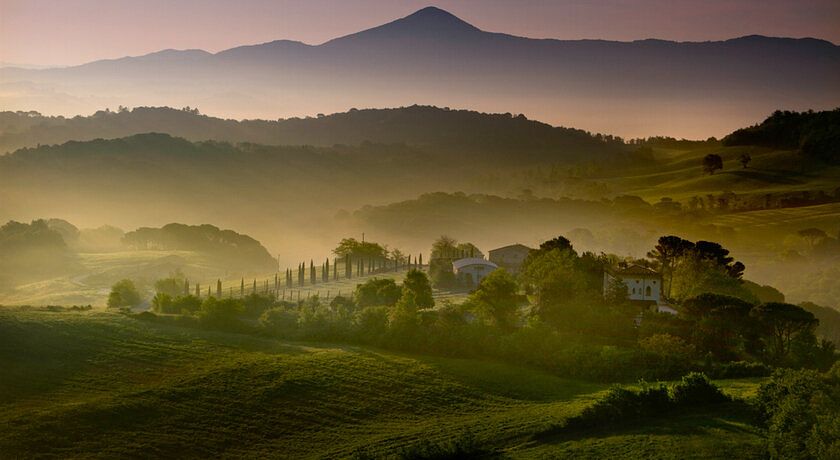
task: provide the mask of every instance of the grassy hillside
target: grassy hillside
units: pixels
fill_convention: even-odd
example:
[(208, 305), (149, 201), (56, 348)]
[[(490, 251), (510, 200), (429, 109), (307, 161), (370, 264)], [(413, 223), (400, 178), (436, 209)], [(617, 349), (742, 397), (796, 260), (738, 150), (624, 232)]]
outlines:
[[(759, 435), (740, 416), (721, 406), (718, 411), (680, 415), (611, 432), (585, 434), (571, 438), (542, 438), (534, 435), (578, 412), (604, 391), (607, 386), (563, 379), (536, 371), (489, 362), (411, 356), (365, 348), (322, 344), (287, 343), (241, 335), (201, 331), (144, 323), (114, 314), (23, 312), (0, 312), (0, 360), (5, 368), (0, 387), (0, 449), (4, 455), (30, 457), (36, 454), (65, 457), (88, 456), (228, 457), (232, 456), (343, 457), (362, 451), (373, 456), (395, 454), (422, 441), (437, 443), (473, 436), (477, 442), (515, 457), (586, 456), (673, 457), (711, 457), (725, 447), (741, 459), (761, 452)], [(756, 381), (732, 381), (723, 387), (744, 395), (755, 389)]]
[[(650, 165), (623, 171), (610, 171), (607, 176), (592, 178), (604, 181), (617, 193), (636, 195), (654, 202), (665, 196), (684, 201), (692, 196), (729, 191), (740, 193), (761, 194), (802, 191), (811, 191), (821, 189), (832, 191), (840, 184), (840, 167), (827, 165), (805, 157), (794, 151), (748, 146), (726, 147), (718, 146), (684, 150), (671, 150), (655, 149), (657, 161)], [(711, 175), (705, 174), (702, 169), (702, 158), (709, 154), (719, 154), (724, 162), (724, 169)], [(748, 154), (752, 159), (747, 168), (743, 168), (738, 159), (743, 154)]]

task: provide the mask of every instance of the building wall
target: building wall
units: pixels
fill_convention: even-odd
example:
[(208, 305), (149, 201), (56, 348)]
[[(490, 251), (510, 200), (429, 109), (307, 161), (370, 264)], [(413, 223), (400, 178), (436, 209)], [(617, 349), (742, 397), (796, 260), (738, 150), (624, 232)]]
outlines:
[(491, 273), (494, 269), (493, 267), (484, 265), (467, 265), (456, 271), (456, 275), (460, 278), (464, 278), (471, 277), (473, 283), (477, 285), (482, 279)]
[[(620, 278), (628, 288), (629, 299), (639, 301), (653, 301), (658, 303), (661, 298), (661, 279), (648, 277), (634, 276), (630, 275), (626, 276), (619, 275)], [(610, 281), (614, 277), (608, 273), (604, 273), (604, 293)]]
[(490, 251), (489, 260), (494, 263), (504, 268), (509, 271), (517, 271), (521, 266), (530, 251), (526, 248), (522, 248), (516, 247), (507, 249)]

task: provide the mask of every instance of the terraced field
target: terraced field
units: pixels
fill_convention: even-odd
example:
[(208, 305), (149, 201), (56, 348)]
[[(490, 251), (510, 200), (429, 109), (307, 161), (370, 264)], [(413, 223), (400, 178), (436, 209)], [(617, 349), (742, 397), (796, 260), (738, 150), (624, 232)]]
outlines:
[[(528, 369), (492, 362), (413, 356), (360, 347), (283, 342), (244, 335), (194, 330), (141, 322), (108, 312), (66, 313), (5, 311), (0, 312), (0, 425), (0, 452), (9, 457), (53, 456), (58, 457), (225, 457), (340, 458), (362, 453), (374, 457), (399, 455), (402, 449), (424, 442), (446, 442), (472, 436), (479, 443), (511, 457), (612, 456), (619, 451), (645, 457), (702, 456), (720, 448), (730, 448), (742, 458), (758, 452), (759, 435), (738, 415), (721, 408), (716, 413), (688, 414), (621, 431), (568, 438), (542, 439), (534, 435), (576, 413), (600, 395), (608, 386), (571, 380)], [(743, 394), (754, 391), (755, 381), (726, 381), (724, 387)], [(672, 449), (687, 439), (693, 448)]]

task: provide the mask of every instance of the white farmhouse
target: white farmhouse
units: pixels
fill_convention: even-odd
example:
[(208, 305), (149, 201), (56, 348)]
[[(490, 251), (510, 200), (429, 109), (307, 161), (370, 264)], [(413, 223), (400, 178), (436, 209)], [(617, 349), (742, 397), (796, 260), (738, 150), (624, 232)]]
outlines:
[(633, 265), (618, 267), (605, 270), (604, 277), (604, 294), (607, 295), (607, 290), (611, 282), (617, 279), (622, 281), (628, 288), (629, 299), (633, 301), (654, 303), (658, 305), (661, 301), (661, 292), (662, 278), (660, 274), (654, 270), (640, 265), (633, 264)]
[(454, 273), (459, 280), (468, 285), (477, 285), (486, 276), (498, 268), (496, 264), (482, 258), (463, 258), (452, 262)]

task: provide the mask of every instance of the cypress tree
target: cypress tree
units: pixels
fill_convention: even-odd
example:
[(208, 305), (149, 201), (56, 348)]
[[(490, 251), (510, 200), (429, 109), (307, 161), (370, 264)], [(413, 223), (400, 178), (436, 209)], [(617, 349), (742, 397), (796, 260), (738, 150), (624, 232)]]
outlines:
[(190, 287), (189, 280), (187, 279), (185, 279), (184, 286), (184, 295), (187, 296), (190, 294)]
[(311, 284), (316, 284), (317, 280), (316, 281), (316, 276), (314, 262), (311, 258), (310, 263), (310, 280)]
[(419, 265), (421, 269), (423, 265), (423, 263), (422, 252), (419, 256)]
[(244, 297), (244, 276), (241, 280), (240, 295)]
[(333, 280), (337, 280), (338, 279), (337, 272), (337, 258), (334, 258), (333, 263)]
[(217, 298), (221, 299), (222, 297), (222, 284), (220, 280), (221, 279), (217, 279)]
[(255, 280), (254, 278), (253, 283), (252, 293), (255, 294), (257, 293), (257, 289), (256, 278)]
[(196, 297), (200, 297), (200, 287), (199, 283), (196, 283), (195, 286), (195, 295)]

